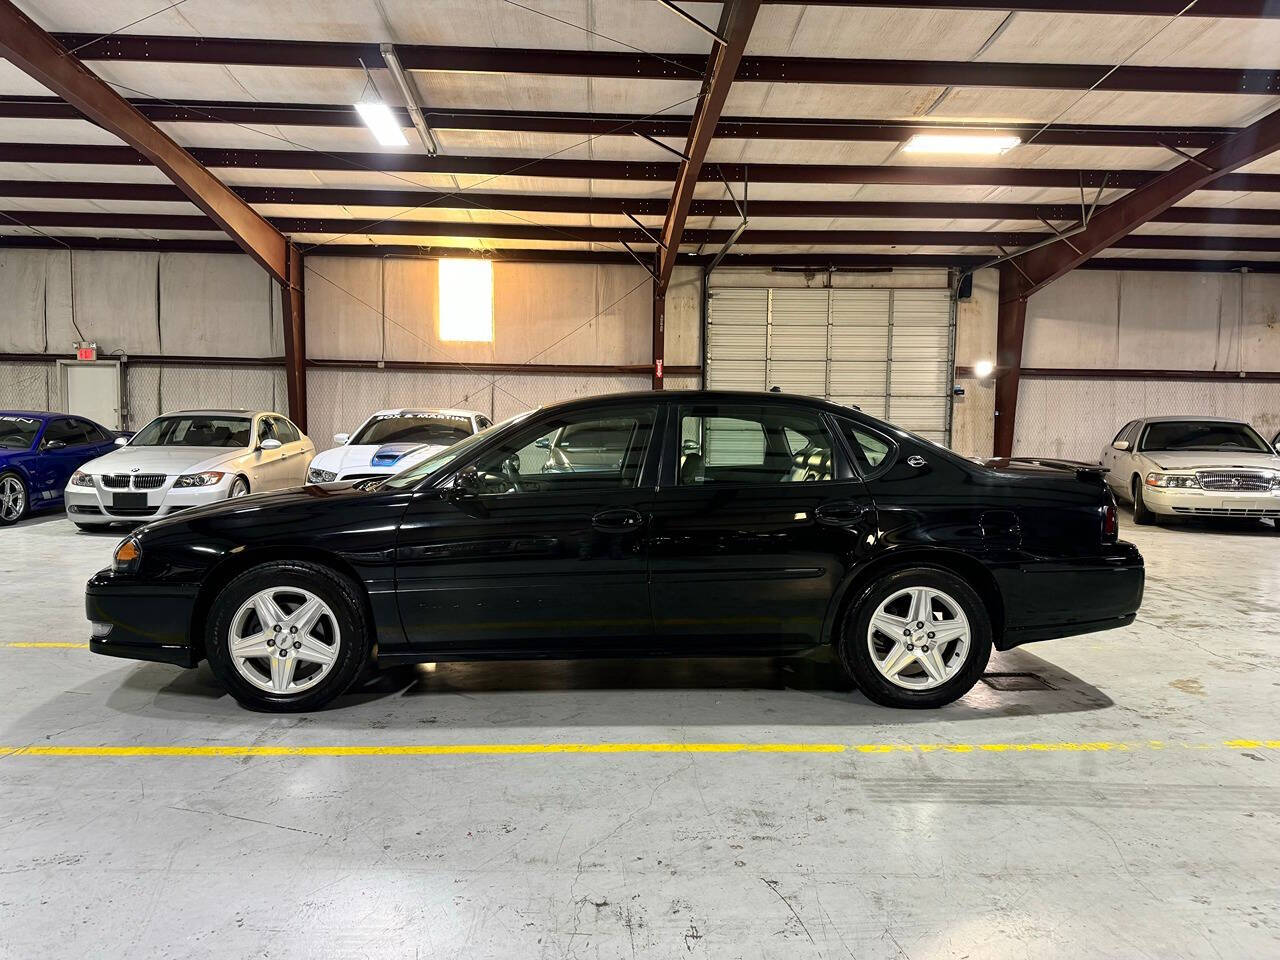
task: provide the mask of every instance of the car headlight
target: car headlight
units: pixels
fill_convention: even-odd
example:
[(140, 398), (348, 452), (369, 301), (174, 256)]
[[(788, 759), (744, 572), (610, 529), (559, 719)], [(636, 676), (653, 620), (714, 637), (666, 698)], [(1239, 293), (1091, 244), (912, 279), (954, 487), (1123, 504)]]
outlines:
[(1195, 476), (1189, 475), (1180, 475), (1157, 473), (1148, 473), (1145, 479), (1145, 483), (1150, 486), (1165, 488), (1199, 488), (1199, 484)]
[(111, 566), (113, 571), (119, 573), (131, 573), (136, 571), (140, 565), (142, 552), (140, 543), (136, 536), (131, 536), (122, 541), (116, 548), (114, 552)]
[(312, 467), (308, 471), (308, 482), (313, 483), (321, 483), (334, 482), (337, 478), (337, 472), (325, 470)]
[(70, 478), (70, 485), (91, 487), (95, 484), (92, 476), (82, 471), (76, 470)]
[(201, 487), (214, 485), (221, 481), (226, 474), (215, 471), (206, 472), (179, 476), (175, 482), (175, 488), (182, 488)]

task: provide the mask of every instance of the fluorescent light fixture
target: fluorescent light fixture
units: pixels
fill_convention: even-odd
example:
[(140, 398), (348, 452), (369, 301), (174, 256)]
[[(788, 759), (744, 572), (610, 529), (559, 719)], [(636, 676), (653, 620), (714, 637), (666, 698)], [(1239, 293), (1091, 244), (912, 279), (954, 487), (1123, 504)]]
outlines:
[(930, 154), (970, 154), (995, 156), (1003, 154), (1022, 143), (1021, 138), (1013, 136), (997, 135), (941, 134), (916, 134), (905, 145), (904, 152)]
[(976, 362), (973, 367), (973, 371), (975, 376), (980, 379), (984, 379), (991, 376), (994, 371), (994, 363), (990, 360), (983, 359)]
[(439, 260), (438, 282), (439, 336), (442, 341), (493, 342), (493, 262), (485, 259), (446, 259)]
[(373, 133), (379, 144), (383, 146), (407, 146), (408, 142), (400, 125), (393, 112), (384, 102), (361, 102), (354, 105), (361, 118)]

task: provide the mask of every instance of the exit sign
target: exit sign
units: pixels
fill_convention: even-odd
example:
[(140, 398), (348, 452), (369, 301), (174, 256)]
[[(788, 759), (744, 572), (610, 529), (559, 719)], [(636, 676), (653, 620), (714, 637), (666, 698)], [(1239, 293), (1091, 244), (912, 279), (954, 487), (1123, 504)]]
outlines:
[(97, 360), (97, 351), (96, 342), (81, 342), (76, 344), (76, 356), (78, 361), (93, 362)]

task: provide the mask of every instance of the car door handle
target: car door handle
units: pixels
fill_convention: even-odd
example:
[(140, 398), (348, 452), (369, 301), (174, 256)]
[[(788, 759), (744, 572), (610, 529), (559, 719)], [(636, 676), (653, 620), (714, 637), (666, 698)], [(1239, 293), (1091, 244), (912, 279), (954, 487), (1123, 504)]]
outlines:
[(619, 508), (601, 511), (593, 515), (591, 519), (592, 526), (595, 530), (603, 532), (624, 532), (637, 529), (645, 524), (645, 518), (640, 512), (629, 508)]
[(861, 521), (872, 509), (871, 505), (852, 501), (835, 501), (818, 506), (814, 513), (815, 518), (819, 523), (835, 526), (852, 526)]

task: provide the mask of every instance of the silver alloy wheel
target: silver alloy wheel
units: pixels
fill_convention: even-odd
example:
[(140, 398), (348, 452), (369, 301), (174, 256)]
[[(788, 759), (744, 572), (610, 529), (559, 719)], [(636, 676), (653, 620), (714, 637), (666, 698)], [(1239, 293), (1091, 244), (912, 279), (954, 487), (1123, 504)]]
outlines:
[(241, 677), (259, 689), (276, 694), (300, 693), (315, 686), (327, 676), (337, 660), (341, 646), (341, 634), (336, 617), (329, 605), (310, 591), (295, 586), (274, 586), (260, 591), (245, 601), (233, 616), (226, 640), (232, 663)]
[(17, 520), (25, 513), (26, 501), (26, 493), (25, 488), (20, 479), (14, 476), (9, 476), (0, 481), (0, 518), (10, 523)]
[(237, 477), (234, 481), (229, 492), (229, 499), (247, 496), (249, 491), (247, 483), (241, 478)]
[(960, 603), (944, 592), (932, 587), (917, 586), (900, 590), (883, 601), (871, 618), (867, 633), (867, 641), (872, 660), (881, 675), (897, 686), (912, 690), (926, 690), (938, 687), (954, 677), (964, 667), (971, 640), (970, 626)]

